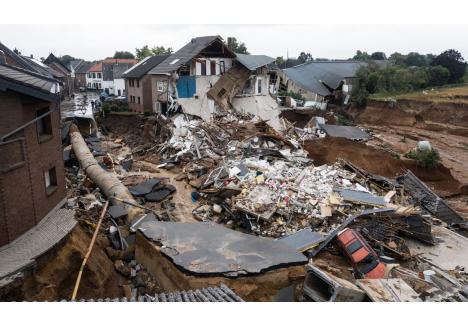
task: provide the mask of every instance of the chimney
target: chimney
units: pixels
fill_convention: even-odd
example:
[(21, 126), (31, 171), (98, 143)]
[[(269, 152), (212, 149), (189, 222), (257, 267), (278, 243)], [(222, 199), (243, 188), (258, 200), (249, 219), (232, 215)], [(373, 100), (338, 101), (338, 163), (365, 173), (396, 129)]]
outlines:
[(0, 51), (0, 64), (6, 64), (6, 57), (3, 51), (1, 49)]

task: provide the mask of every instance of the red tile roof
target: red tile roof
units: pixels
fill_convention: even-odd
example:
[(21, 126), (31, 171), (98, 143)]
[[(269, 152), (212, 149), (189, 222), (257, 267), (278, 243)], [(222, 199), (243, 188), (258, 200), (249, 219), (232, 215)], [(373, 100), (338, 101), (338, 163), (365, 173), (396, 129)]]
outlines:
[(103, 63), (113, 63), (130, 64), (134, 64), (138, 63), (138, 60), (136, 59), (121, 59), (107, 58), (103, 60)]
[(98, 62), (89, 69), (88, 72), (102, 72), (102, 62)]

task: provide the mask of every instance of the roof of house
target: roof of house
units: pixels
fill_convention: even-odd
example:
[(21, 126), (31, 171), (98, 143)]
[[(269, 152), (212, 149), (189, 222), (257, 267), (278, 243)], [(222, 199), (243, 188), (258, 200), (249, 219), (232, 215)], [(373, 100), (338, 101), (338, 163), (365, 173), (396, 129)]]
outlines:
[(24, 94), (45, 100), (54, 100), (58, 98), (58, 93), (59, 89), (57, 80), (47, 77), (37, 73), (16, 67), (10, 65), (0, 64), (0, 89), (7, 89)]
[(70, 72), (69, 68), (65, 65), (52, 53), (50, 53), (48, 57), (44, 60), (44, 63), (48, 65), (54, 63), (57, 68), (58, 69), (59, 69), (65, 74), (69, 74)]
[(102, 62), (98, 62), (96, 63), (87, 70), (90, 72), (102, 72)]
[(75, 73), (82, 74), (86, 74), (88, 71), (95, 63), (91, 62), (83, 61), (81, 61), (79, 65), (75, 68)]
[(173, 71), (178, 69), (187, 63), (195, 57), (206, 48), (216, 42), (220, 42), (224, 48), (223, 50), (232, 57), (235, 57), (235, 55), (224, 43), (223, 39), (219, 36), (204, 36), (194, 38), (188, 43), (176, 52), (171, 55), (162, 62), (155, 67), (150, 70), (148, 74), (161, 74), (166, 75)]
[(3, 44), (0, 41), (0, 50), (13, 59), (18, 66), (24, 69), (35, 71), (34, 67), (22, 56), (18, 54), (11, 50)]
[(285, 69), (283, 71), (290, 80), (309, 91), (324, 96), (332, 94), (329, 88), (335, 89), (339, 86), (343, 79), (349, 77), (354, 77), (358, 69), (366, 64), (365, 62), (353, 61), (312, 61), (297, 66)]
[(146, 74), (152, 69), (161, 63), (171, 55), (157, 55), (155, 56), (150, 56), (145, 58), (137, 64), (132, 67), (125, 72), (124, 71), (123, 78), (140, 78), (144, 75)]
[(30, 70), (45, 76), (48, 77), (53, 78), (55, 74), (54, 70), (39, 60), (26, 56), (22, 56), (21, 54), (22, 59), (26, 61), (31, 68), (27, 68), (25, 69)]
[(121, 59), (111, 58), (107, 58), (102, 61), (104, 63), (121, 64), (131, 64), (133, 65), (139, 62), (138, 61), (137, 59)]
[(72, 69), (76, 71), (77, 66), (81, 64), (84, 61), (82, 60), (71, 60), (69, 63), (69, 67), (70, 71)]
[(255, 70), (260, 67), (265, 66), (274, 62), (275, 62), (275, 59), (265, 55), (252, 55), (242, 54), (236, 53), (236, 59), (244, 66), (250, 70)]
[(106, 81), (111, 81), (115, 79), (123, 78), (122, 76), (125, 71), (132, 67), (132, 64), (128, 63), (107, 63), (103, 62), (102, 66), (103, 76), (103, 80)]

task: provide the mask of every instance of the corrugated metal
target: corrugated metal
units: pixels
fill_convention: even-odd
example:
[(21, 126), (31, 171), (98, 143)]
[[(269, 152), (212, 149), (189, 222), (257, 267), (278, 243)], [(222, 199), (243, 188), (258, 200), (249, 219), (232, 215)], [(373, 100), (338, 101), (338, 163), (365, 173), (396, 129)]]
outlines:
[(408, 170), (406, 174), (397, 178), (397, 181), (405, 186), (405, 189), (409, 191), (412, 196), (418, 200), (425, 209), (441, 220), (449, 224), (449, 225), (466, 222), (465, 220), (442, 199), (438, 196), (424, 183), (411, 172)]

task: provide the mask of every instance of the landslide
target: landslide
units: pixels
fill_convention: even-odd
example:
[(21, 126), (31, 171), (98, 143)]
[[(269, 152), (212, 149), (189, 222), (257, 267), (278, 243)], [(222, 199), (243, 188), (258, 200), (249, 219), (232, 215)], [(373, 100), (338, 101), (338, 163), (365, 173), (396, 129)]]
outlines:
[(342, 138), (334, 138), (328, 137), (326, 138), (306, 141), (304, 147), (308, 152), (310, 158), (314, 159), (314, 164), (318, 165), (335, 163), (339, 159), (345, 159), (362, 168), (372, 173), (390, 178), (394, 178), (399, 175), (403, 174), (408, 169), (412, 171), (416, 176), (434, 188), (438, 192), (446, 194), (456, 194), (462, 192), (462, 185), (452, 175), (449, 169), (442, 165), (435, 168), (423, 168), (417, 165), (415, 161), (402, 158), (397, 158), (385, 151), (377, 149), (364, 143), (349, 140)]

